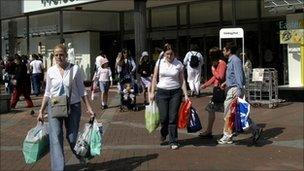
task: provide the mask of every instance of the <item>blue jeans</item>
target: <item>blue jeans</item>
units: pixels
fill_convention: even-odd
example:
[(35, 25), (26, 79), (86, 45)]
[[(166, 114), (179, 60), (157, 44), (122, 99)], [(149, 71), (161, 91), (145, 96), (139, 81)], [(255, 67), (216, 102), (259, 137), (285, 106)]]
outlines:
[(37, 74), (32, 74), (32, 78), (33, 84), (32, 83), (34, 92), (35, 95), (39, 95), (40, 94), (41, 82), (41, 74), (39, 73), (35, 73)]
[(182, 91), (179, 87), (179, 89), (168, 90), (160, 89), (158, 87), (156, 97), (156, 102), (159, 109), (160, 115), (161, 130), (160, 131), (162, 137), (166, 137), (169, 133), (169, 143), (172, 144), (176, 144), (178, 139), (177, 126), (178, 111), (181, 103), (182, 97)]
[[(80, 103), (71, 104), (70, 107), (70, 113), (68, 117), (69, 118), (52, 118), (50, 111), (50, 104), (48, 107), (48, 112), (49, 130), (50, 146), (51, 166), (52, 170), (59, 171), (64, 170), (65, 162), (64, 156), (63, 135), (63, 122), (64, 122), (66, 130), (66, 137), (72, 151), (75, 155), (74, 147), (76, 143), (78, 133), (81, 114), (81, 103), (79, 102)], [(79, 158), (78, 156), (75, 157)]]

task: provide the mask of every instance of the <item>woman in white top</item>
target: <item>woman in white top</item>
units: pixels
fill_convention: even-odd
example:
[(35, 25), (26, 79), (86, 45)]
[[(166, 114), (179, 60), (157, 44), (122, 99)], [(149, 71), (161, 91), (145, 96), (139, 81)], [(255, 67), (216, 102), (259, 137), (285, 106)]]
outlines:
[[(73, 65), (67, 62), (67, 49), (64, 45), (60, 44), (54, 47), (54, 57), (56, 61), (56, 65), (54, 65), (48, 69), (46, 77), (46, 87), (44, 96), (42, 102), (41, 109), (39, 110), (39, 114), (37, 118), (38, 121), (44, 121), (43, 115), (46, 107), (49, 102), (48, 109), (49, 132), (50, 144), (51, 166), (52, 170), (64, 170), (65, 160), (64, 161), (63, 140), (63, 129), (62, 125), (65, 124), (66, 132), (66, 137), (68, 141), (73, 152), (83, 165), (85, 164), (85, 160), (79, 156), (76, 155), (74, 149), (75, 144), (76, 144), (81, 114), (81, 99), (82, 99), (86, 107), (88, 113), (90, 117), (94, 117), (95, 115), (88, 100), (86, 91), (83, 82), (83, 78), (79, 68), (77, 65)], [(71, 113), (65, 118), (61, 117), (57, 118), (53, 117), (50, 108), (50, 98), (64, 94), (69, 96), (69, 91), (70, 71), (73, 70), (73, 74), (72, 78), (73, 82), (71, 84), (72, 88), (69, 107)]]
[(182, 98), (183, 93), (187, 101), (189, 99), (187, 93), (185, 81), (184, 76), (184, 70), (183, 65), (180, 61), (175, 58), (174, 53), (169, 44), (166, 44), (164, 48), (164, 53), (163, 57), (158, 60), (154, 69), (154, 73), (153, 77), (150, 97), (150, 101), (153, 101), (155, 96), (155, 86), (157, 86), (156, 98), (156, 102), (159, 109), (160, 115), (161, 130), (160, 131), (162, 144), (166, 139), (167, 135), (169, 135), (169, 143), (171, 149), (178, 149), (177, 137), (178, 139), (177, 126), (177, 117)]

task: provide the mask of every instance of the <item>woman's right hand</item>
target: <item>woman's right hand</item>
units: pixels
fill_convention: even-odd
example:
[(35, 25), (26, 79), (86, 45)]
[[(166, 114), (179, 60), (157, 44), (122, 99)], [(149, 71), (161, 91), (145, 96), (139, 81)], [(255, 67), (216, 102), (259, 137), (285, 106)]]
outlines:
[(154, 101), (155, 96), (155, 92), (150, 92), (149, 98), (150, 102)]
[(41, 110), (40, 109), (37, 117), (37, 121), (40, 122), (38, 121), (44, 122), (44, 118), (43, 113), (45, 113)]

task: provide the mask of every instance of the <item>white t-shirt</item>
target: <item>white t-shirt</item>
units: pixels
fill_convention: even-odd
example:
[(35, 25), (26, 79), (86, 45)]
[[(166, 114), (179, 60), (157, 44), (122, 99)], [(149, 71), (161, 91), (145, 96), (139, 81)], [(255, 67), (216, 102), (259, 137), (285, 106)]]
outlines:
[[(44, 96), (51, 97), (62, 95), (60, 93), (63, 84), (64, 88), (64, 94), (68, 96), (69, 94), (69, 83), (70, 69), (71, 65), (68, 66), (64, 71), (63, 78), (61, 75), (57, 64), (49, 68), (47, 72), (46, 79), (46, 85), (45, 92)], [(85, 96), (87, 94), (83, 81), (83, 77), (78, 66), (74, 64), (73, 69), (73, 79), (71, 97), (70, 104), (72, 104), (77, 103), (81, 101), (81, 97)]]
[(112, 73), (110, 67), (104, 68), (100, 67), (102, 68), (99, 68), (99, 69), (96, 76), (97, 77), (99, 81), (105, 81), (103, 82), (108, 81), (112, 81)]
[(38, 60), (34, 60), (30, 63), (30, 67), (31, 66), (33, 70), (32, 71), (33, 74), (42, 73), (42, 67), (43, 69), (42, 61)]
[(157, 84), (157, 88), (168, 90), (176, 89), (181, 87), (180, 73), (183, 69), (183, 65), (180, 61), (175, 58), (172, 62), (172, 63), (167, 62), (164, 58), (162, 58), (159, 64), (159, 60), (157, 60), (156, 65), (157, 68), (160, 64), (159, 73), (159, 81)]

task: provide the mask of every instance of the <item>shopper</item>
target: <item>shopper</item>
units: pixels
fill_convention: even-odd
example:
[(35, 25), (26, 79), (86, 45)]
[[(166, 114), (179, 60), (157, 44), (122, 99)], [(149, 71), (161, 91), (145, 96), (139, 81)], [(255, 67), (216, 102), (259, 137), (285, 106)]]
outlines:
[(149, 61), (149, 57), (148, 52), (144, 51), (141, 56), (140, 60), (139, 61), (138, 73), (140, 74), (141, 78), (141, 83), (144, 87), (144, 102), (146, 105), (147, 101), (147, 94), (149, 94), (151, 85), (151, 78), (153, 65), (152, 62)]
[(98, 70), (96, 74), (94, 76), (94, 82), (95, 80), (99, 82), (99, 86), (101, 93), (101, 108), (103, 109), (107, 109), (108, 107), (108, 97), (109, 87), (113, 85), (112, 73), (110, 68), (108, 64), (109, 64), (109, 61), (105, 58), (104, 57), (101, 61), (101, 66)]
[(192, 96), (196, 95), (198, 98), (200, 94), (200, 88), (201, 74), (202, 66), (204, 63), (203, 57), (201, 53), (198, 50), (198, 46), (193, 44), (192, 43), (190, 50), (185, 56), (183, 63), (186, 65), (187, 73), (187, 81), (191, 92), (190, 95)]
[[(150, 98), (150, 101), (156, 100), (157, 105), (159, 109), (160, 115), (161, 131), (160, 129), (161, 137), (161, 142), (165, 142), (167, 135), (169, 135), (169, 143), (171, 149), (176, 149), (179, 147), (178, 144), (177, 120), (178, 112), (181, 102), (183, 93), (185, 97), (185, 101), (189, 99), (187, 94), (186, 85), (184, 77), (184, 70), (183, 65), (174, 55), (174, 53), (169, 44), (165, 44), (163, 52), (163, 57), (158, 60), (155, 67), (152, 82)], [(157, 91), (155, 96), (155, 87), (157, 87)]]
[(200, 88), (204, 89), (212, 85), (213, 85), (213, 93), (214, 97), (211, 98), (211, 100), (205, 108), (205, 109), (208, 113), (207, 127), (205, 131), (205, 132), (200, 133), (200, 137), (209, 139), (213, 138), (212, 132), (213, 126), (215, 119), (215, 112), (223, 112), (223, 108), (224, 96), (223, 97), (223, 99), (215, 99), (218, 98), (218, 97), (216, 93), (220, 93), (220, 94), (224, 95), (224, 88), (221, 88), (221, 84), (225, 82), (226, 71), (227, 65), (226, 67), (226, 62), (222, 59), (222, 55), (221, 51), (218, 47), (214, 47), (209, 50), (209, 57), (211, 58), (212, 62), (212, 66), (211, 68), (213, 76), (205, 83)]
[(30, 88), (31, 86), (29, 73), (28, 75), (27, 71), (27, 67), (25, 63), (23, 61), (22, 63), (22, 58), (18, 55), (16, 53), (15, 57), (15, 61), (16, 67), (15, 65), (14, 70), (12, 73), (13, 75), (12, 76), (13, 92), (11, 102), (10, 104), (11, 108), (15, 108), (20, 97), (22, 94), (24, 97), (28, 108), (33, 107), (33, 103), (30, 96), (31, 91)]
[[(226, 74), (226, 81), (227, 93), (226, 98), (224, 102), (224, 116), (225, 124), (224, 122), (223, 134), (222, 138), (218, 140), (219, 145), (220, 144), (228, 144), (233, 143), (232, 138), (233, 134), (233, 130), (228, 127), (228, 122), (230, 115), (230, 105), (234, 99), (238, 97), (243, 98), (245, 90), (244, 91), (245, 82), (244, 73), (241, 59), (237, 56), (235, 55), (236, 53), (237, 48), (235, 44), (231, 43), (227, 43), (223, 49), (223, 54), (227, 59), (228, 57), (228, 62)], [(260, 136), (263, 128), (259, 128), (252, 120), (251, 122), (251, 126), (253, 137), (253, 143), (256, 143)]]
[(34, 54), (32, 54), (33, 61), (30, 62), (30, 69), (32, 74), (32, 78), (34, 94), (37, 96), (40, 94), (41, 90), (41, 85), (43, 70), (44, 69), (43, 64), (41, 60), (38, 60), (38, 55)]
[[(64, 45), (60, 44), (55, 46), (53, 51), (56, 64), (49, 68), (47, 72), (46, 79), (46, 88), (42, 103), (37, 120), (43, 122), (44, 118), (43, 117), (44, 111), (48, 103), (48, 114), (49, 130), (50, 146), (51, 166), (52, 170), (64, 170), (65, 160), (64, 156), (63, 135), (63, 128), (62, 124), (65, 123), (66, 133), (66, 137), (72, 151), (80, 161), (83, 165), (86, 163), (85, 159), (75, 154), (74, 148), (75, 144), (76, 144), (81, 114), (81, 98), (83, 101), (85, 106), (90, 117), (94, 117), (95, 115), (88, 100), (86, 91), (83, 83), (83, 79), (81, 71), (77, 65), (74, 65), (67, 62), (67, 49)], [(71, 97), (69, 97), (69, 102), (68, 106), (70, 111), (68, 117), (53, 117), (51, 110), (51, 98), (56, 96), (65, 95), (69, 96), (71, 93)], [(70, 72), (72, 72), (72, 80), (71, 87), (69, 87), (70, 81)], [(72, 89), (70, 94), (69, 92), (71, 88)]]

